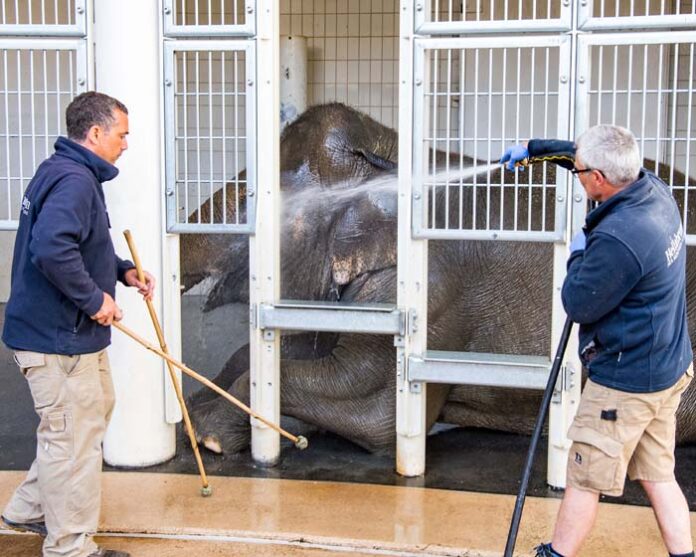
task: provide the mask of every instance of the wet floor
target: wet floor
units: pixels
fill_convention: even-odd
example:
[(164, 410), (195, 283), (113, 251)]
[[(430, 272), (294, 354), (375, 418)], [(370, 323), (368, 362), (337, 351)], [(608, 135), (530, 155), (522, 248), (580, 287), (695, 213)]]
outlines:
[[(103, 500), (98, 541), (105, 546), (130, 551), (134, 557), (201, 555), (245, 555), (307, 557), (328, 557), (339, 554), (397, 556), (500, 557), (504, 546), (515, 497), (459, 491), (348, 483), (224, 477), (211, 477), (212, 497), (200, 497), (197, 478), (191, 475), (108, 472), (103, 475)], [(657, 556), (665, 553), (651, 509), (601, 504), (596, 525), (580, 557)], [(526, 503), (516, 547), (518, 556), (531, 556), (537, 543), (550, 537), (559, 501), (548, 498), (529, 498)], [(39, 540), (16, 536), (8, 540), (0, 529), (0, 554), (7, 556), (2, 548), (22, 542), (24, 553), (8, 554), (25, 557), (37, 556)], [(23, 472), (0, 472), (0, 505), (4, 504), (22, 477)]]
[[(284, 440), (280, 463), (275, 468), (264, 468), (254, 465), (248, 450), (236, 455), (216, 455), (202, 451), (207, 473), (226, 476), (353, 482), (399, 486), (411, 486), (505, 494), (516, 494), (529, 441), (529, 437), (485, 430), (439, 427), (427, 440), (427, 474), (420, 478), (404, 478), (394, 473), (394, 458), (390, 455), (371, 454), (356, 445), (329, 433), (318, 433), (311, 436), (309, 449), (300, 452)], [(185, 360), (198, 370), (211, 377), (237, 347), (246, 342), (247, 310), (245, 306), (227, 306), (203, 317), (198, 309), (201, 300), (184, 296), (182, 310), (188, 324), (185, 330), (199, 333), (186, 335), (184, 344)], [(36, 419), (26, 383), (17, 370), (10, 353), (4, 346), (0, 346), (0, 375), (3, 387), (0, 391), (0, 470), (26, 470), (34, 457)], [(679, 447), (677, 451), (677, 477), (683, 487), (692, 511), (696, 511), (696, 447)], [(176, 457), (169, 462), (145, 469), (152, 472), (197, 474), (197, 468), (192, 454), (185, 443), (180, 443)], [(543, 440), (536, 461), (529, 491), (530, 496), (557, 498), (561, 495), (548, 488), (545, 481), (546, 454)], [(647, 505), (647, 500), (637, 484), (628, 481), (625, 496), (607, 500), (612, 502)], [(185, 383), (189, 393), (197, 384)], [(291, 432), (296, 430), (292, 423), (284, 423)], [(0, 327), (4, 309), (0, 308)]]

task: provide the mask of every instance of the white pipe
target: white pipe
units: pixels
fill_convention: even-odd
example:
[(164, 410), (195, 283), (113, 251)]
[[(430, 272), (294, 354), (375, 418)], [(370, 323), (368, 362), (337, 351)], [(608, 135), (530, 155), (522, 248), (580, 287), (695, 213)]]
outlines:
[(281, 131), (307, 109), (307, 42), (305, 37), (294, 35), (280, 37), (280, 123)]

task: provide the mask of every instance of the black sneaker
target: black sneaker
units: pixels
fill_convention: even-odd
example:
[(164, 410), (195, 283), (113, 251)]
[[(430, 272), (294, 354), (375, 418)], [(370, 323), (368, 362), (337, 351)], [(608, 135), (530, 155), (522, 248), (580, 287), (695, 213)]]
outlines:
[(541, 544), (535, 548), (536, 552), (534, 557), (563, 557), (553, 550), (550, 543), (547, 544)]
[(25, 523), (20, 523), (12, 521), (1, 515), (2, 522), (8, 527), (13, 530), (21, 532), (38, 534), (42, 537), (47, 537), (47, 529), (44, 521), (31, 522)]
[(89, 555), (88, 557), (131, 557), (130, 553), (115, 550), (103, 549), (99, 549), (99, 550)]

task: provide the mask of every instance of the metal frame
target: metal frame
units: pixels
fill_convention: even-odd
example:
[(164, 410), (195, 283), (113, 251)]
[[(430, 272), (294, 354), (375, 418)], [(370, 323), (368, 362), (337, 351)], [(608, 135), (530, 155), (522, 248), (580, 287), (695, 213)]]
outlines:
[[(90, 67), (88, 61), (88, 46), (85, 39), (41, 39), (37, 38), (25, 39), (15, 39), (5, 38), (0, 40), (0, 51), (6, 50), (23, 51), (68, 51), (75, 52), (75, 73), (71, 87), (71, 93), (78, 94), (87, 90), (87, 86), (91, 81)], [(16, 230), (18, 226), (18, 219), (9, 218), (0, 220), (0, 230)], [(24, 176), (22, 168), (22, 153), (20, 147), (20, 157), (19, 161), (20, 171), (18, 178), (22, 183), (22, 192), (26, 187), (32, 175)], [(0, 91), (0, 104), (1, 102), (7, 115), (10, 111), (8, 93)], [(20, 120), (20, 128), (15, 133), (7, 127), (6, 120), (6, 128), (0, 132), (7, 137), (18, 134), (25, 136)], [(5, 179), (10, 180), (10, 172), (9, 145), (8, 151), (2, 155), (8, 157), (6, 162), (8, 175)], [(8, 197), (8, 208), (12, 207), (10, 190), (11, 184), (8, 183), (8, 187), (6, 193)], [(50, 156), (49, 139), (47, 134), (45, 140), (47, 145), (45, 156)], [(59, 115), (60, 128), (64, 130), (64, 122), (62, 112)], [(29, 77), (29, 82), (33, 93), (33, 78)], [(41, 160), (35, 160), (36, 166)], [(21, 103), (19, 109), (21, 113)]]
[[(178, 5), (178, 0), (163, 0), (164, 34), (168, 37), (200, 37), (204, 36), (215, 37), (253, 37), (256, 33), (256, 0), (236, 0), (244, 3), (245, 23), (236, 25), (212, 25), (196, 24), (178, 25), (174, 24), (175, 10), (174, 4)], [(225, 1), (222, 0), (222, 6), (224, 10)], [(234, 0), (228, 0), (229, 3)]]
[[(429, 7), (433, 0), (418, 0), (415, 7), (414, 29), (417, 34), (424, 35), (450, 35), (467, 34), (535, 32), (559, 32), (571, 30), (571, 0), (563, 0), (560, 18), (503, 20), (450, 21), (431, 21), (429, 17), (430, 12)], [(552, 0), (556, 3), (561, 0)]]
[(669, 29), (691, 27), (696, 26), (696, 14), (647, 15), (613, 16), (593, 17), (593, 6), (591, 1), (581, 2), (578, 9), (578, 29), (585, 31), (601, 31), (615, 29), (635, 30), (639, 28), (644, 30), (657, 29)]
[[(226, 233), (253, 234), (255, 230), (256, 210), (256, 179), (257, 143), (256, 127), (257, 123), (255, 82), (256, 66), (256, 46), (254, 41), (243, 40), (219, 41), (208, 40), (202, 41), (172, 41), (164, 40), (165, 127), (165, 152), (166, 168), (165, 174), (167, 205), (167, 232), (208, 233)], [(247, 181), (246, 222), (222, 224), (212, 223), (178, 223), (178, 197), (176, 187), (176, 133), (175, 72), (174, 64), (176, 52), (182, 51), (195, 52), (244, 52), (247, 81), (245, 90), (246, 100), (246, 161)]]
[(258, 313), (258, 328), (263, 329), (273, 329), (303, 331), (347, 332), (373, 334), (404, 335), (406, 327), (405, 313), (388, 304), (353, 305), (325, 302), (281, 301), (275, 304), (261, 304)]
[(460, 384), (544, 390), (548, 379), (551, 363), (550, 359), (542, 357), (476, 353), (428, 350), (423, 357), (413, 356), (409, 358), (408, 372), (409, 380), (451, 384)]
[[(583, 34), (578, 37), (577, 56), (578, 60), (576, 79), (577, 95), (575, 105), (575, 111), (576, 135), (580, 134), (589, 126), (591, 89), (590, 76), (591, 65), (590, 52), (592, 46), (631, 46), (638, 47), (655, 45), (696, 44), (696, 31), (674, 31), (669, 33), (659, 32), (646, 33), (596, 34)], [(577, 209), (574, 213), (574, 228), (579, 229), (584, 218), (586, 199), (584, 192), (579, 184), (575, 184), (573, 193)], [(693, 97), (694, 87), (694, 69), (691, 67), (689, 75), (691, 83), (689, 87), (690, 96)], [(696, 234), (686, 234), (686, 245), (696, 245)], [(634, 129), (638, 141), (641, 145), (645, 141), (644, 132), (639, 133)], [(669, 140), (669, 138), (660, 139), (658, 130), (655, 142)], [(665, 89), (664, 93), (665, 97), (672, 94), (672, 89)], [(647, 109), (654, 112), (656, 108), (643, 106), (643, 112)], [(688, 144), (696, 138), (689, 136), (685, 140)], [(667, 71), (670, 61), (664, 64), (663, 71)], [(651, 68), (650, 72), (657, 72), (660, 68)], [(676, 138), (672, 138), (673, 150)], [(641, 147), (641, 153), (645, 156), (651, 153), (644, 153)], [(684, 187), (688, 193), (688, 182)], [(689, 168), (687, 162), (687, 172), (692, 173)], [(644, 67), (644, 75), (649, 70)], [(633, 69), (629, 68), (629, 77)], [(691, 129), (686, 131), (691, 134)]]
[(72, 25), (54, 24), (0, 24), (0, 36), (13, 36), (24, 37), (43, 36), (66, 37), (82, 37), (87, 35), (87, 2), (90, 0), (73, 0), (73, 18), (76, 23)]
[[(415, 238), (440, 239), (513, 240), (518, 241), (560, 241), (564, 239), (567, 223), (567, 209), (568, 197), (566, 193), (568, 177), (563, 173), (558, 173), (556, 178), (555, 231), (527, 231), (495, 229), (439, 229), (427, 227), (427, 211), (428, 193), (424, 185), (426, 149), (419, 149), (425, 142), (425, 130), (424, 119), (429, 109), (425, 101), (427, 87), (426, 82), (429, 73), (426, 68), (427, 52), (432, 50), (520, 48), (559, 48), (559, 63), (558, 114), (570, 114), (571, 41), (569, 36), (549, 35), (548, 36), (451, 38), (437, 38), (419, 39), (415, 41), (414, 72), (414, 142), (413, 225), (412, 232)], [(566, 119), (559, 118), (557, 131), (551, 135), (560, 138), (569, 138), (569, 126)], [(527, 138), (517, 137), (508, 139), (520, 141)], [(520, 183), (519, 188), (529, 187)], [(496, 141), (505, 140), (509, 138), (500, 138)]]

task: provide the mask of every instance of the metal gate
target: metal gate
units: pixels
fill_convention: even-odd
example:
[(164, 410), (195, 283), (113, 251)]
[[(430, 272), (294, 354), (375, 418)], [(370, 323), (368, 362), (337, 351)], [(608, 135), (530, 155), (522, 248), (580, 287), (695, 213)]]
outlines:
[[(650, 167), (668, 182), (683, 210), (688, 242), (694, 245), (694, 224), (688, 221), (688, 205), (693, 205), (696, 123), (692, 117), (696, 28), (696, 0), (564, 0), (560, 2), (537, 0), (413, 0), (411, 18), (402, 16), (401, 110), (412, 115), (412, 138), (400, 142), (400, 155), (409, 148), (410, 167), (400, 179), (400, 196), (412, 200), (410, 209), (403, 208), (399, 218), (411, 216), (411, 238), (405, 238), (406, 228), (400, 228), (400, 256), (422, 268), (400, 272), (400, 283), (419, 285), (426, 276), (428, 239), (490, 240), (554, 242), (552, 308), (552, 346), (556, 345), (564, 318), (559, 293), (565, 271), (568, 239), (583, 225), (587, 204), (584, 189), (566, 173), (544, 168), (541, 177), (530, 172), (500, 173), (492, 180), (490, 170), (478, 177), (465, 173), (466, 168), (494, 161), (506, 147), (533, 137), (573, 139), (592, 124), (613, 123), (632, 128)], [(397, 457), (407, 476), (422, 472), (418, 444), (423, 443), (424, 392), (427, 381), (543, 389), (551, 359), (520, 355), (514, 358), (493, 354), (429, 353), (424, 333), (417, 330), (397, 353), (399, 362), (407, 361), (407, 381), (401, 380), (397, 406), (401, 455)], [(566, 432), (580, 393), (579, 366), (570, 347), (552, 405), (549, 441), (549, 484), (565, 485)], [(419, 315), (427, 314), (427, 296), (417, 288), (404, 288), (398, 305), (408, 304)]]
[[(255, 43), (252, 38), (255, 32), (254, 2), (237, 0), (191, 0), (173, 1), (164, 2), (164, 81), (167, 232), (210, 233), (253, 233), (256, 203), (256, 142)], [(237, 38), (221, 41), (219, 34)]]
[(64, 110), (75, 95), (85, 91), (93, 80), (90, 71), (87, 29), (87, 6), (84, 1), (60, 0), (34, 0), (29, 2), (2, 2), (0, 14), (0, 102), (1, 108), (0, 123), (0, 230), (12, 230), (17, 229), (21, 197), (38, 164), (50, 154), (57, 136), (65, 134)]

